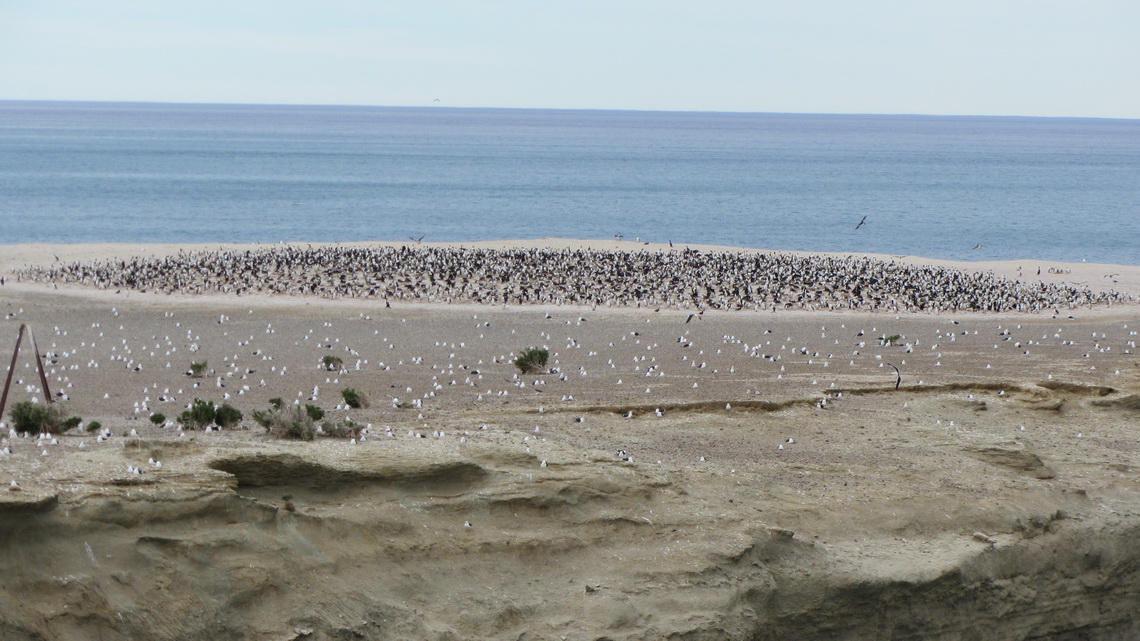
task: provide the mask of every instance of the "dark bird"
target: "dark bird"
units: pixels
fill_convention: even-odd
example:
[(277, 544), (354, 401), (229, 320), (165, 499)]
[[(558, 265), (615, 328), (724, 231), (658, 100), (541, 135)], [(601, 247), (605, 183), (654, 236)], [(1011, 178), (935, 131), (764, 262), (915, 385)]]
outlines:
[(857, 230), (865, 224), (867, 216), (863, 216), (860, 222), (856, 225), (855, 229)]
[(886, 363), (896, 371), (896, 383), (895, 390), (898, 390), (901, 383), (901, 373), (898, 368), (892, 364)]
[(978, 249), (986, 247), (982, 244), (977, 244), (977, 245), (972, 248), (973, 249), (975, 250)]
[(417, 243), (421, 243), (426, 234), (425, 235), (421, 235), (419, 238), (415, 238), (410, 236), (408, 238), (413, 241)]

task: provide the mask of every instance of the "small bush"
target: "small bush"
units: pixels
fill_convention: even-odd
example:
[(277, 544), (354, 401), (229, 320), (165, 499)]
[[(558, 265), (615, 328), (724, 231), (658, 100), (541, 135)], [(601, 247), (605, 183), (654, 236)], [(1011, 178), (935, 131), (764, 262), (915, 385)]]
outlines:
[(24, 401), (15, 404), (9, 411), (9, 415), (12, 421), (13, 429), (20, 434), (38, 434), (43, 431), (42, 427), (48, 420), (48, 410), (46, 406), (42, 406), (28, 401)]
[(165, 423), (166, 419), (165, 415), (161, 413), (152, 413), (149, 418), (150, 422), (156, 425), (161, 425)]
[(325, 369), (331, 371), (336, 371), (340, 369), (343, 363), (343, 360), (337, 356), (329, 354), (324, 356), (322, 359), (322, 364)]
[(269, 399), (268, 403), (275, 409), (281, 409), (283, 405), (283, 399), (279, 397)]
[(91, 421), (86, 428), (86, 432), (93, 433), (102, 429), (102, 424), (98, 421)]
[(361, 432), (363, 427), (358, 425), (350, 419), (346, 419), (345, 421), (336, 423), (330, 422), (326, 422), (321, 425), (321, 429), (324, 434), (331, 437), (350, 438), (359, 438)]
[(884, 345), (893, 345), (901, 339), (901, 335), (897, 334), (883, 338)]
[(208, 367), (208, 362), (204, 360), (202, 361), (198, 361), (190, 363), (190, 369), (188, 373), (192, 378), (202, 378)]
[(79, 417), (65, 418), (65, 413), (62, 407), (57, 404), (40, 405), (29, 401), (24, 401), (15, 404), (9, 411), (13, 426), (17, 433), (35, 435), (46, 432), (64, 432), (79, 425), (83, 420)]
[(195, 399), (190, 408), (179, 415), (178, 422), (187, 427), (193, 429), (201, 429), (215, 422), (216, 408), (213, 402), (200, 399)]
[[(314, 439), (316, 434), (315, 428), (308, 424), (298, 420), (294, 420), (286, 425), (282, 436), (286, 438), (297, 440), (305, 440), (310, 441)], [(297, 411), (297, 417), (302, 417), (301, 411)]]
[(214, 421), (220, 426), (227, 429), (235, 426), (239, 424), (243, 417), (242, 412), (227, 403), (217, 408), (216, 407)]
[(524, 374), (535, 374), (544, 371), (549, 358), (549, 354), (547, 350), (538, 348), (528, 348), (521, 353), (514, 361), (515, 366)]
[(319, 434), (325, 436), (349, 438), (359, 438), (364, 427), (349, 419), (339, 422), (327, 421), (321, 424), (319, 432), (315, 423), (326, 415), (322, 408), (309, 404), (302, 407), (298, 405), (283, 407), (274, 406), (264, 411), (254, 411), (251, 415), (252, 419), (267, 430), (272, 435), (277, 437), (298, 440), (313, 440)]
[(308, 416), (314, 421), (318, 421), (324, 418), (325, 414), (324, 410), (317, 406), (310, 404), (305, 404), (305, 410)]
[(275, 407), (267, 411), (253, 411), (252, 416), (253, 420), (263, 427), (273, 436), (297, 440), (311, 440), (315, 438), (316, 432), (313, 421), (305, 411), (298, 406), (285, 407)]
[(341, 394), (346, 404), (350, 407), (355, 409), (366, 408), (369, 406), (369, 402), (365, 396), (353, 388), (346, 388), (341, 391)]

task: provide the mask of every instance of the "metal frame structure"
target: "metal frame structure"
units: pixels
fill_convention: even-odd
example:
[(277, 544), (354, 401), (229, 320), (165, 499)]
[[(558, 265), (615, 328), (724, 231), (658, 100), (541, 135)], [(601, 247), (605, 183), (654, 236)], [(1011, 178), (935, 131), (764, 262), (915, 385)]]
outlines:
[(20, 349), (25, 333), (29, 336), (35, 356), (35, 360), (46, 404), (51, 404), (53, 400), (49, 387), (42, 357), (31, 329), (27, 324), (20, 324), (19, 332), (6, 378), (2, 394), (0, 394), (0, 420), (2, 420), (10, 388), (16, 369)]

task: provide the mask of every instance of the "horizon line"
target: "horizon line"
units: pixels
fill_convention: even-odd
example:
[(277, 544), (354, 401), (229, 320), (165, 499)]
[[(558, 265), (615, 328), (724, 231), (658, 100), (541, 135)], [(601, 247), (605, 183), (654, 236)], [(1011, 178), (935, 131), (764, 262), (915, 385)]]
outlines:
[(276, 102), (223, 102), (201, 101), (145, 100), (8, 98), (0, 97), (0, 103), (52, 103), (130, 105), (171, 105), (254, 107), (309, 107), (342, 108), (406, 109), (419, 108), (428, 109), (530, 111), (616, 112), (647, 113), (765, 115), (842, 116), (936, 117), (943, 118), (993, 118), (1138, 121), (1140, 117), (1098, 116), (1071, 116), (1008, 114), (961, 114), (951, 113), (810, 111), (801, 112), (781, 111), (754, 111), (699, 109), (650, 109), (587, 107), (544, 107), (458, 106), (439, 103), (382, 105), (361, 103), (298, 103)]

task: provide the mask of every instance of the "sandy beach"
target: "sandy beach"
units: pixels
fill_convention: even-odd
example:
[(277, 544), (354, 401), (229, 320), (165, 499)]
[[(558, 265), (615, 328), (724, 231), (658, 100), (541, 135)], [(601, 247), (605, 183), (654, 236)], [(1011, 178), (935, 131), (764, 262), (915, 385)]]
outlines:
[[(958, 264), (897, 255), (874, 259), (1117, 294), (1132, 301), (1026, 313), (860, 311), (453, 303), (290, 295), (146, 292), (28, 281), (14, 274), (25, 268), (208, 251), (244, 252), (276, 246), (12, 245), (0, 247), (0, 345), (11, 350), (21, 323), (33, 329), (54, 394), (71, 414), (111, 431), (106, 440), (82, 427), (47, 439), (9, 437), (1, 464), (3, 526), (10, 541), (0, 595), (45, 594), (0, 614), (0, 631), (30, 638), (282, 639), (385, 638), (595, 639), (964, 638), (983, 628), (987, 638), (1058, 638), (1078, 628), (1112, 639), (1140, 633), (1134, 606), (1140, 587), (1133, 542), (1140, 516), (1140, 356), (1140, 267), (1028, 260)], [(362, 437), (292, 441), (270, 437), (250, 416), (274, 400), (321, 407), (331, 422), (354, 421)], [(196, 398), (237, 407), (245, 416), (239, 427), (219, 431), (183, 430), (174, 419)], [(470, 244), (465, 247), (666, 252), (685, 248), (629, 242), (544, 239)], [(8, 405), (43, 396), (29, 347), (20, 352)], [(547, 349), (550, 361), (540, 373), (520, 374), (513, 358), (529, 346)], [(369, 407), (349, 409), (340, 394), (347, 387), (365, 394)], [(759, 251), (691, 246), (702, 253)], [(193, 362), (208, 363), (201, 377), (187, 375)]]

